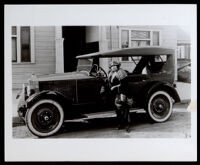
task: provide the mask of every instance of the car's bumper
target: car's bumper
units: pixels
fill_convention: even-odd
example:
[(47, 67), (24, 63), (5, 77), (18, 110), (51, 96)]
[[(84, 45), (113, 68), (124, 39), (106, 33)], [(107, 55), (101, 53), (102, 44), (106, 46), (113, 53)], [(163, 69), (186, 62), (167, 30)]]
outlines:
[(25, 94), (23, 89), (17, 96), (16, 99), (19, 99), (17, 109), (18, 116), (24, 120), (26, 114), (27, 108), (27, 103), (25, 97), (26, 99)]
[(18, 116), (24, 120), (25, 118), (26, 113), (27, 109), (27, 106), (25, 101), (20, 100), (18, 106), (17, 113), (18, 111)]

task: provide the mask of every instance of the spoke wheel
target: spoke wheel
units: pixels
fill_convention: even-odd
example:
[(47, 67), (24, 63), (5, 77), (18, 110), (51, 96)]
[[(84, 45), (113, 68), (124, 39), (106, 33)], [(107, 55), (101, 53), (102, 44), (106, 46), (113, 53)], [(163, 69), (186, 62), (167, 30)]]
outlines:
[(54, 134), (59, 130), (62, 125), (64, 119), (64, 115), (62, 107), (56, 101), (52, 100), (41, 100), (38, 102), (32, 107), (28, 110), (26, 117), (26, 122), (29, 129), (34, 135), (44, 137), (49, 136)]
[(151, 96), (148, 102), (148, 110), (147, 110), (150, 117), (153, 121), (158, 122), (163, 122), (167, 120), (168, 120), (172, 113), (172, 100), (170, 96), (167, 92), (163, 91), (158, 91), (151, 95)]

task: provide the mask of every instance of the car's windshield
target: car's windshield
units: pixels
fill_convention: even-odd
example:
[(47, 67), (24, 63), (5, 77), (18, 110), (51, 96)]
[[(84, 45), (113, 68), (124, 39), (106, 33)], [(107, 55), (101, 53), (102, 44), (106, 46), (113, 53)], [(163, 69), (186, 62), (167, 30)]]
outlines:
[(77, 71), (88, 71), (88, 73), (91, 69), (93, 64), (93, 59), (78, 59)]

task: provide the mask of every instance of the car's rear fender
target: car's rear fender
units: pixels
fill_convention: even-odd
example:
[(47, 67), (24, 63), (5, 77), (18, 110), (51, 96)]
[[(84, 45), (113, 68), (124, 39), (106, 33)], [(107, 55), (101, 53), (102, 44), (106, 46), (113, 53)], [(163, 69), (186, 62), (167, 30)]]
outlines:
[(176, 90), (171, 84), (162, 82), (154, 82), (154, 84), (149, 88), (148, 89), (147, 91), (146, 89), (145, 100), (145, 105), (149, 104), (148, 103), (148, 100), (153, 93), (157, 91), (164, 91), (166, 92), (173, 98), (174, 102), (175, 103), (180, 102), (180, 98)]

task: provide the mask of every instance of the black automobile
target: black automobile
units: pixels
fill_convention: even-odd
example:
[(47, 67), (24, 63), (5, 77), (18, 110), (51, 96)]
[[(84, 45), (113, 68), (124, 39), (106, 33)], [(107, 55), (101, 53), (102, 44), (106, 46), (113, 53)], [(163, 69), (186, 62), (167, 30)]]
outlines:
[[(40, 76), (33, 75), (26, 85), (24, 83), (20, 98), (18, 109), (18, 115), (24, 119), (29, 130), (35, 135), (41, 137), (49, 136), (55, 134), (61, 127), (64, 121), (73, 119), (82, 118), (84, 114), (88, 114), (98, 112), (105, 113), (115, 109), (113, 98), (109, 86), (109, 82), (107, 79), (107, 72), (99, 65), (101, 57), (109, 61), (126, 57), (129, 57), (130, 61), (126, 64), (132, 66), (127, 70), (128, 78), (127, 76), (129, 96), (134, 102), (131, 108), (136, 109), (144, 109), (150, 118), (155, 122), (165, 122), (171, 116), (173, 108), (173, 104), (181, 101), (175, 88), (175, 52), (173, 49), (157, 47), (141, 47), (139, 48), (128, 48), (104, 52), (93, 53), (79, 56), (77, 56), (78, 64), (76, 72), (64, 73)], [(100, 92), (103, 86), (106, 89), (103, 95)]]

